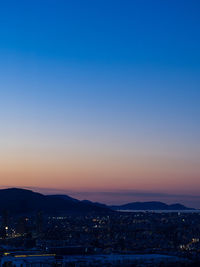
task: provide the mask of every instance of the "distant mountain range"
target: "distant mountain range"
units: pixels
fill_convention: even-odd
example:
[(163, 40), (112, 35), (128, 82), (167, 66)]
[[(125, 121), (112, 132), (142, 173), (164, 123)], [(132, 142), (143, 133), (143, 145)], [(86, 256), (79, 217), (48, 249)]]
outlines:
[(38, 193), (34, 192), (30, 190), (14, 188), (8, 189), (0, 189), (0, 215), (6, 210), (10, 212), (8, 213), (15, 214), (29, 214), (34, 213), (38, 211), (42, 211), (47, 214), (52, 214), (57, 215), (55, 214), (89, 213), (102, 213), (113, 212), (110, 208), (104, 205), (99, 205), (89, 201), (80, 201), (76, 199), (70, 197), (66, 195), (45, 195)]
[(3, 214), (4, 211), (9, 211), (9, 213), (14, 215), (23, 214), (32, 214), (38, 211), (42, 211), (47, 214), (51, 214), (55, 215), (60, 214), (72, 214), (79, 213), (77, 214), (96, 213), (109, 213), (114, 212), (117, 210), (187, 210), (190, 209), (180, 204), (176, 204), (168, 205), (164, 203), (160, 202), (137, 202), (129, 203), (124, 205), (116, 206), (107, 206), (100, 203), (96, 203), (86, 200), (81, 201), (70, 197), (66, 195), (45, 195), (28, 190), (24, 189), (14, 188), (10, 188), (8, 189), (0, 189), (0, 214)]
[(191, 208), (185, 207), (185, 206), (178, 203), (176, 204), (167, 205), (167, 204), (160, 202), (153, 201), (151, 202), (135, 202), (122, 205), (116, 206), (111, 206), (109, 207), (115, 210), (192, 210)]

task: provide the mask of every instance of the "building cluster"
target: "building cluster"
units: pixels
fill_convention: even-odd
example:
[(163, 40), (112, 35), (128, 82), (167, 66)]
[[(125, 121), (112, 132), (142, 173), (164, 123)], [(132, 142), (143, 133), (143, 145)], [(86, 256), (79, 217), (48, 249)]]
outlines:
[(170, 213), (136, 212), (131, 213), (121, 212), (117, 212), (105, 215), (92, 214), (88, 215), (63, 215), (55, 216), (45, 215), (41, 212), (28, 216), (12, 216), (5, 210), (0, 219), (0, 266), (72, 266), (99, 266), (113, 263), (112, 266), (123, 266), (131, 266), (134, 262), (135, 266), (140, 266), (141, 262), (145, 261), (147, 266), (172, 266), (176, 261), (176, 266), (189, 266), (195, 262), (200, 262), (200, 213), (180, 213), (176, 212)]

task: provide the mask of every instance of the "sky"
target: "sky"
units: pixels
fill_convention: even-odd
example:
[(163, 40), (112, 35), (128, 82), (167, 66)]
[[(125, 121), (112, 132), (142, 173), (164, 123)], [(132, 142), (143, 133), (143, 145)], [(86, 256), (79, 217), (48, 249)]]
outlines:
[(87, 198), (104, 202), (125, 202), (132, 199), (150, 200), (164, 198), (167, 202), (178, 200), (200, 207), (199, 193), (200, 185), (200, 126), (199, 122), (200, 112), (200, 2), (196, 0), (152, 0), (91, 0), (55, 1), (48, 0), (13, 1), (0, 2), (0, 179), (0, 187), (17, 187), (32, 188), (42, 192), (70, 192), (80, 198)]

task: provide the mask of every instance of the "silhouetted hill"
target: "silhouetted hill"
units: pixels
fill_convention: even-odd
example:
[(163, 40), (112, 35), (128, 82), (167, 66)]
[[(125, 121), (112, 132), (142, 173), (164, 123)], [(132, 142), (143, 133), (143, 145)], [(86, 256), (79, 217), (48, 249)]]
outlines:
[(45, 195), (38, 193), (34, 192), (30, 190), (14, 188), (8, 189), (0, 189), (0, 214), (6, 210), (13, 214), (22, 214), (33, 213), (38, 211), (42, 211), (48, 214), (55, 214), (78, 213), (84, 213), (95, 212), (93, 213), (112, 212), (108, 207), (104, 206), (95, 205), (94, 203), (90, 202), (85, 202), (74, 199), (66, 195)]
[(190, 210), (190, 208), (188, 208), (183, 205), (177, 203), (177, 204), (168, 205), (164, 203), (160, 202), (153, 201), (151, 202), (135, 202), (122, 205), (116, 206), (109, 206), (113, 209), (116, 210)]
[(67, 195), (49, 195), (47, 196), (53, 198), (57, 198), (61, 199), (75, 202), (79, 202), (80, 201)]

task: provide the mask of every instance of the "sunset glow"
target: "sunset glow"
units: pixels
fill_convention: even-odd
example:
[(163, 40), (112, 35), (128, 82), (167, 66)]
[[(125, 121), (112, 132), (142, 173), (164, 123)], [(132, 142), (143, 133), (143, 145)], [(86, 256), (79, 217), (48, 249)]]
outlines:
[[(78, 0), (78, 5), (71, 1), (67, 4), (63, 1), (34, 1), (34, 6), (29, 5), (23, 0), (23, 10), (17, 2), (10, 6), (5, 5), (0, 12), (0, 124), (0, 187), (14, 187), (35, 188), (40, 191), (51, 190), (70, 192), (120, 192), (124, 190), (169, 194), (192, 195), (199, 195), (200, 183), (200, 120), (200, 41), (198, 33), (200, 24), (199, 14), (195, 5), (191, 6), (188, 0), (188, 7), (161, 0), (157, 5), (151, 1), (147, 2), (145, 7), (138, 1), (133, 1), (128, 7), (120, 5), (118, 0), (114, 6), (104, 1), (88, 1), (88, 9)], [(187, 12), (188, 8), (192, 8), (192, 12)], [(4, 10), (9, 10), (6, 16)], [(170, 22), (166, 22), (170, 15)]]

